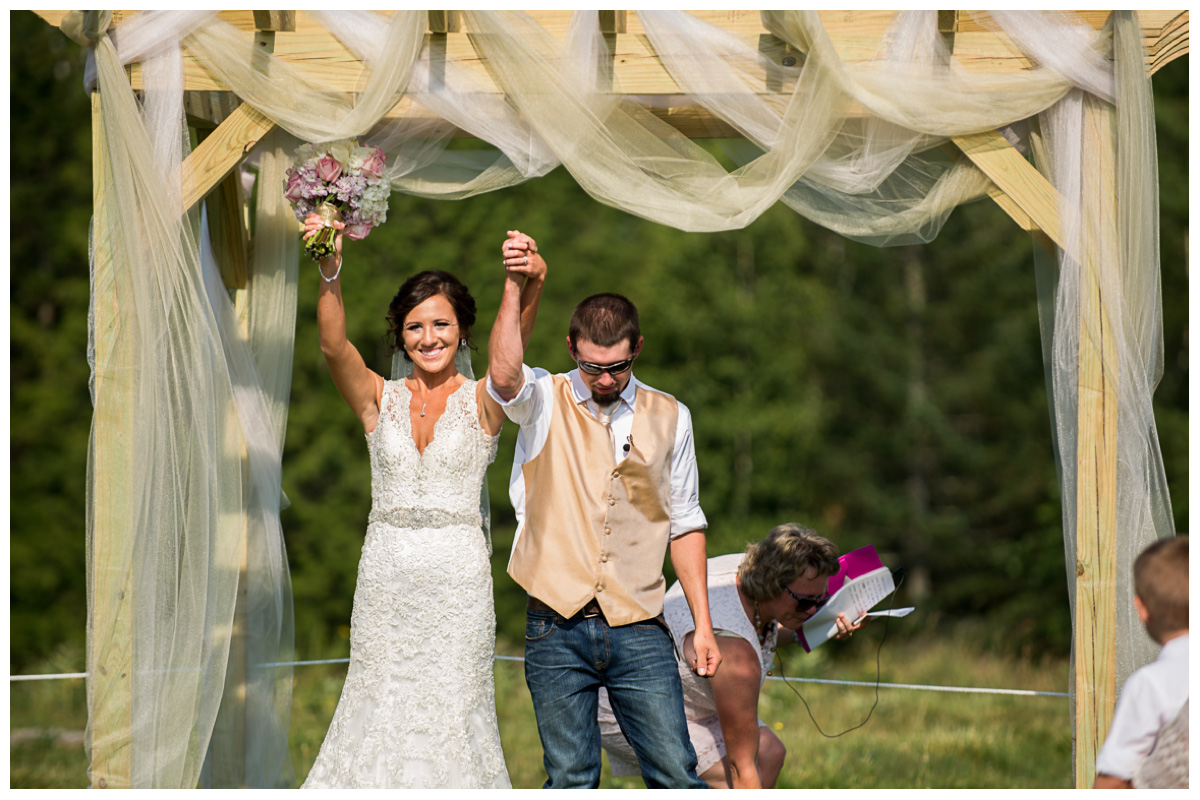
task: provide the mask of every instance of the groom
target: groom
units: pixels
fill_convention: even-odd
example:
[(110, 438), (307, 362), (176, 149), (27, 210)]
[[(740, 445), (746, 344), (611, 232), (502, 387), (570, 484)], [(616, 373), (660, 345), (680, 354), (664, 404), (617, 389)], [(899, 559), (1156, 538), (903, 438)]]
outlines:
[[(618, 722), (638, 757), (645, 783), (652, 788), (708, 788), (696, 775), (696, 757), (688, 736), (672, 640), (661, 617), (664, 593), (663, 558), (668, 550), (696, 623), (694, 671), (711, 677), (721, 661), (708, 612), (704, 513), (700, 510), (690, 415), (683, 403), (632, 378), (632, 366), (642, 347), (636, 307), (620, 294), (597, 294), (579, 303), (570, 320), (568, 347), (579, 368), (558, 376), (524, 366), (520, 321), (521, 274), (508, 272), (489, 348), (488, 390), (520, 428), (509, 491), (519, 520), (508, 572), (528, 593), (525, 670), (534, 705), (548, 779), (544, 788), (596, 788), (601, 770), (597, 689), (606, 686)], [(539, 258), (534, 240), (513, 230), (502, 247), (506, 270)]]

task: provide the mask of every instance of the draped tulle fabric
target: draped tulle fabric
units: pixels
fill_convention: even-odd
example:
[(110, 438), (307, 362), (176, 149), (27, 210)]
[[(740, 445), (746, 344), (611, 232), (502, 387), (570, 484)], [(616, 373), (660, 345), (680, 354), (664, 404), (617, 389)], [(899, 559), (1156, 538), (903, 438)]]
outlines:
[[(295, 308), (296, 225), (282, 198), (282, 172), (298, 142), (356, 136), (385, 148), (393, 190), (452, 200), (516, 185), (563, 166), (594, 199), (685, 232), (743, 228), (777, 202), (843, 235), (881, 246), (930, 241), (955, 207), (992, 191), (990, 180), (946, 143), (954, 136), (1000, 129), (1048, 175), (1058, 193), (1062, 248), (1037, 258), (1039, 308), (1062, 489), (1069, 587), (1074, 585), (1080, 339), (1095, 336), (1081, 311), (1090, 283), (1098, 282), (1109, 305), (1109, 347), (1101, 355), (1119, 390), (1117, 683), (1149, 657), (1150, 646), (1130, 612), (1126, 575), (1134, 554), (1174, 529), (1150, 400), (1162, 371), (1154, 123), (1137, 16), (1121, 11), (1099, 32), (1070, 12), (994, 12), (979, 21), (1002, 32), (1032, 68), (1002, 75), (969, 71), (949, 56), (934, 11), (897, 12), (871, 60), (844, 62), (815, 11), (762, 11), (762, 25), (799, 55), (794, 66), (781, 66), (735, 35), (680, 11), (630, 12), (681, 92), (669, 104), (700, 107), (741, 136), (704, 145), (689, 139), (651, 111), (665, 101), (624, 92), (594, 12), (575, 12), (564, 30), (549, 30), (521, 11), (468, 11), (461, 14), (475, 54), (461, 58), (426, 35), (426, 12), (299, 12), (300, 24), (326, 29), (362, 67), (354, 93), (332, 91), (302, 69), (276, 57), (213, 12), (137, 12), (110, 29), (102, 12), (65, 26), (93, 44), (89, 69), (101, 94), (104, 148), (96, 155), (107, 202), (94, 222), (93, 303), (115, 301), (120, 324), (91, 335), (97, 414), (117, 412), (106, 388), (116, 374), (136, 388), (118, 409), (132, 418), (138, 457), (120, 481), (89, 460), (91, 500), (127, 504), (134, 538), (102, 558), (130, 576), (135, 612), (130, 743), (134, 786), (225, 785), (215, 748), (237, 589), (248, 588), (246, 705), (248, 785), (268, 786), (287, 781), (286, 739), (290, 685), (291, 647), (291, 604), (280, 515), (280, 447), (286, 422)], [(179, 166), (190, 144), (181, 103), (185, 56), (280, 126), (253, 153), (258, 183), (252, 278), (234, 306), (209, 265), (197, 211), (182, 209)], [(1115, 163), (1116, 206), (1101, 198), (1103, 147)], [(145, 90), (135, 98), (122, 65), (140, 62)], [(458, 129), (482, 142), (481, 150), (447, 147)], [(90, 654), (112, 631), (89, 623)], [(121, 589), (101, 576), (88, 586), (91, 594)], [(89, 515), (89, 575), (95, 567)]]

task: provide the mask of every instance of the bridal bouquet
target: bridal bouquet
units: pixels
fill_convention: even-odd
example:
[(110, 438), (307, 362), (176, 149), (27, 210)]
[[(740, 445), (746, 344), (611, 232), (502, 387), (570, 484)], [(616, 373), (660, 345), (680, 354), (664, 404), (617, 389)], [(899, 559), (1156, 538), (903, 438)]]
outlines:
[(350, 138), (327, 143), (302, 145), (296, 152), (296, 164), (286, 172), (285, 198), (292, 204), (297, 219), (302, 222), (309, 214), (318, 213), (326, 226), (307, 241), (305, 248), (310, 257), (317, 261), (334, 254), (334, 220), (345, 222), (344, 233), (352, 239), (359, 240), (365, 238), (373, 227), (385, 221), (391, 184), (383, 173), (386, 157), (378, 147), (361, 147), (356, 139)]

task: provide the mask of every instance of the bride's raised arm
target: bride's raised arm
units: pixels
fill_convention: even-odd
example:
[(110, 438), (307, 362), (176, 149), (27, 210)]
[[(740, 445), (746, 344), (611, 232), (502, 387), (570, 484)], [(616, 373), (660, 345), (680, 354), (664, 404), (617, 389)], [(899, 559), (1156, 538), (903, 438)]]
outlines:
[[(333, 222), (339, 232), (335, 237), (335, 254), (319, 262), (321, 277), (317, 309), (318, 330), (321, 349), (337, 389), (368, 432), (373, 431), (378, 419), (384, 381), (382, 377), (368, 368), (357, 349), (347, 340), (345, 311), (339, 281), (342, 262), (342, 222)], [(305, 219), (305, 240), (313, 235), (322, 225), (320, 217), (314, 214)]]

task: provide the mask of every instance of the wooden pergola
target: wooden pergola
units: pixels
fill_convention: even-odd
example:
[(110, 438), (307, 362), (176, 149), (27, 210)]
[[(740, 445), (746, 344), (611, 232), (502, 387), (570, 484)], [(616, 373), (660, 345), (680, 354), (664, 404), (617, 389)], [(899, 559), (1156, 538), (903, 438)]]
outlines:
[[(1115, 704), (1115, 597), (1116, 563), (1117, 398), (1115, 376), (1105, 371), (1113, 345), (1105, 320), (1109, 312), (1095, 275), (1084, 276), (1087, 295), (1080, 325), (1077, 496), (1074, 710), (1076, 786), (1091, 786), (1097, 750), (1107, 735)], [(185, 207), (207, 202), (210, 229), (226, 285), (234, 290), (246, 287), (250, 242), (237, 168), (275, 123), (251, 106), (243, 103), (185, 50), (184, 87), (186, 112), (200, 142), (183, 165), (181, 177)], [(953, 138), (953, 145), (995, 184), (989, 196), (1024, 230), (1050, 252), (1061, 244), (1056, 191), (1048, 180), (997, 131)], [(296, 11), (224, 11), (220, 18), (253, 35), (254, 43), (336, 91), (355, 92), (362, 63), (322, 27)], [(95, 629), (116, 632), (105, 652), (97, 654), (89, 714), (95, 732), (129, 727), (131, 612), (124, 590), (119, 587), (88, 610)], [(656, 56), (634, 11), (599, 11), (600, 23), (611, 53), (613, 71), (625, 94), (669, 99), (682, 93)], [(974, 73), (1015, 73), (1033, 66), (1000, 35), (966, 12), (938, 11), (939, 29), (962, 68)], [(894, 12), (821, 12), (821, 19), (840, 56), (850, 65), (870, 60)], [(1149, 73), (1188, 53), (1188, 11), (1139, 11)], [(758, 11), (697, 11), (692, 13), (740, 37), (777, 63), (790, 67), (804, 57), (764, 29)], [(467, 59), (482, 81), (491, 81), (455, 11), (430, 11), (427, 41), (432, 53)], [(740, 135), (699, 106), (653, 103), (652, 112), (693, 139)], [(137, 457), (128, 451), (128, 420), (96, 416), (94, 456), (98, 471)], [(129, 511), (96, 498), (94, 572), (103, 568), (108, 549), (118, 550)], [(90, 771), (92, 786), (129, 786), (129, 748), (94, 749)], [(565, 33), (571, 11), (529, 11), (549, 33)], [(111, 328), (116, 309), (103, 298), (94, 298), (97, 337)], [(229, 671), (246, 668), (235, 621)], [(99, 153), (101, 96), (93, 94), (94, 155)], [(1098, 30), (1108, 22), (1110, 11), (1076, 11)], [(419, 112), (406, 97), (387, 116), (411, 116)], [(95, 392), (121, 395), (131, 387), (98, 381)], [(59, 27), (68, 11), (37, 11), (47, 23)], [(132, 89), (143, 87), (139, 64), (126, 68)], [(94, 205), (103, 210), (102, 182), (95, 180)], [(225, 745), (236, 749), (238, 732), (226, 731)], [(779, 93), (790, 87), (763, 85), (761, 93)], [(114, 24), (136, 12), (113, 11)], [(1097, 165), (1112, 175), (1113, 163)]]

